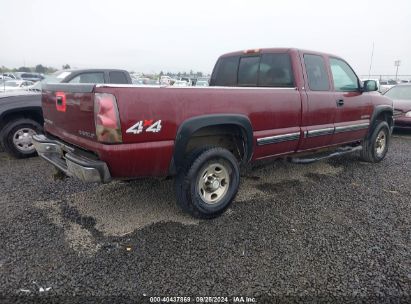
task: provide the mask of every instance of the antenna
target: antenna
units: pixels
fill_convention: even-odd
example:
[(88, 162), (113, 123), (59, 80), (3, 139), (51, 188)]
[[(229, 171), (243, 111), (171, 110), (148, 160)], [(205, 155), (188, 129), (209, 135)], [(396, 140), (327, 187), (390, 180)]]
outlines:
[(373, 41), (371, 56), (369, 71), (369, 75), (368, 78), (370, 78), (371, 74), (372, 65), (373, 61), (374, 47), (374, 43)]

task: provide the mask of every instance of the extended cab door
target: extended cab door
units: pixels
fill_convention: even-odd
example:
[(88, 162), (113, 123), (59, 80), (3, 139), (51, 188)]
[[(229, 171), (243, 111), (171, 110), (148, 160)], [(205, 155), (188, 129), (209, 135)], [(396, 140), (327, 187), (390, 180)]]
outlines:
[(302, 61), (305, 84), (306, 97), (303, 103), (302, 124), (301, 128), (303, 132), (303, 137), (300, 143), (299, 151), (319, 148), (329, 146), (331, 143), (334, 130), (334, 123), (336, 112), (334, 91), (332, 91), (329, 71), (327, 67), (327, 59), (324, 55), (307, 53), (300, 53), (300, 57)]
[(361, 92), (359, 79), (358, 78), (350, 66), (343, 60), (338, 58), (330, 57), (329, 59), (330, 67), (333, 83), (334, 97), (336, 110), (335, 123), (335, 131), (332, 140), (332, 144), (338, 144), (351, 142), (363, 139), (367, 132), (369, 126), (370, 118), (371, 102), (369, 94)]

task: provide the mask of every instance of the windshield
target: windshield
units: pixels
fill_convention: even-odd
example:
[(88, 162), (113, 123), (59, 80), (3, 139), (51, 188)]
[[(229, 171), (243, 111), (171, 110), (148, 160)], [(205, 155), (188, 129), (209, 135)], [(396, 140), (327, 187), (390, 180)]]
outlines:
[(411, 86), (396, 86), (387, 91), (384, 95), (392, 99), (400, 99), (411, 100)]
[(45, 75), (45, 79), (41, 82), (46, 83), (59, 83), (66, 77), (72, 73), (68, 71), (59, 71), (49, 75)]

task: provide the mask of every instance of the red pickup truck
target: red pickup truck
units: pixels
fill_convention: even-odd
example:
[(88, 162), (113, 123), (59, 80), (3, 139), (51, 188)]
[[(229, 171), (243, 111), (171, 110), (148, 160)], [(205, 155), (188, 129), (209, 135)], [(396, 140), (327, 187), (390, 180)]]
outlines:
[(178, 204), (182, 209), (196, 217), (210, 218), (221, 214), (235, 198), (240, 182), (239, 167), (249, 162), (269, 158), (287, 157), (294, 162), (305, 163), (340, 154), (360, 151), (363, 161), (380, 162), (386, 155), (393, 124), (392, 100), (373, 92), (378, 88), (373, 80), (362, 84), (353, 70), (344, 60), (336, 56), (304, 50), (275, 48), (249, 50), (225, 54), (219, 58), (213, 71), (209, 87), (141, 87), (132, 85), (90, 84), (50, 84), (43, 88), (42, 102), (45, 134), (33, 137), (37, 153), (66, 174), (91, 182), (108, 182), (112, 179), (129, 179), (151, 176), (175, 176), (175, 187)]

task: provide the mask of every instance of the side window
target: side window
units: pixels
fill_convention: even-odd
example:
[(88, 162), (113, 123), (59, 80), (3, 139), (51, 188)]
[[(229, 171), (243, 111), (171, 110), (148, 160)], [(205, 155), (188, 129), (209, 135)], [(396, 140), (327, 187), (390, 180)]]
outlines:
[(277, 54), (263, 54), (261, 57), (259, 77), (259, 81), (258, 85), (264, 87), (293, 87), (294, 83), (292, 71), (291, 62), (289, 54), (283, 54), (279, 53)]
[(220, 58), (216, 65), (210, 85), (219, 86), (236, 86), (237, 82), (237, 73), (239, 61), (239, 56), (230, 57)]
[(322, 56), (305, 54), (304, 57), (304, 61), (306, 69), (308, 79), (308, 83), (310, 90), (315, 91), (329, 91), (329, 80), (326, 68), (325, 62)]
[(101, 72), (95, 72), (93, 73), (83, 73), (76, 76), (68, 82), (71, 83), (104, 83), (104, 74)]
[(260, 56), (255, 56), (251, 57), (242, 57), (240, 60), (238, 72), (238, 85), (241, 86), (257, 86), (258, 75), (260, 59)]
[(128, 81), (125, 74), (123, 72), (117, 71), (113, 71), (109, 72), (110, 83), (115, 84), (127, 84), (128, 82)]
[(350, 67), (347, 63), (339, 59), (331, 58), (330, 61), (330, 65), (333, 78), (334, 85), (335, 91), (346, 92), (352, 91), (356, 91), (359, 89), (358, 78)]

